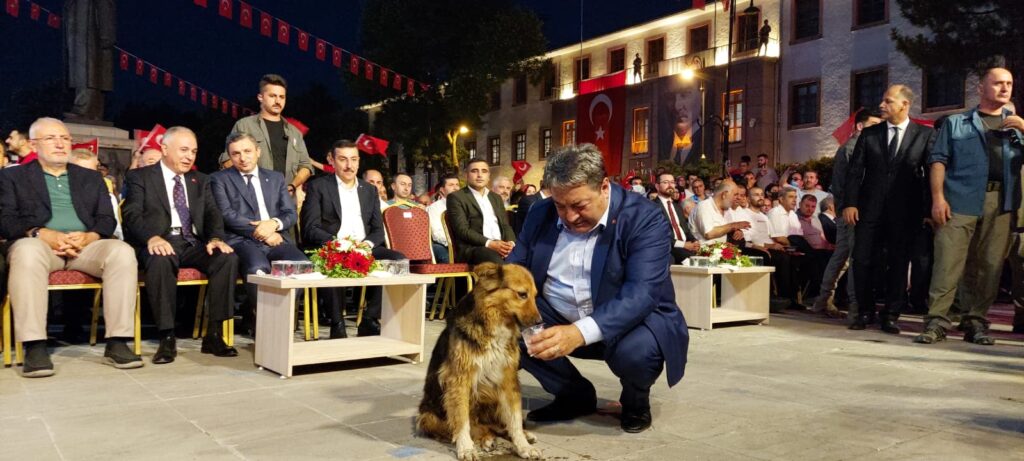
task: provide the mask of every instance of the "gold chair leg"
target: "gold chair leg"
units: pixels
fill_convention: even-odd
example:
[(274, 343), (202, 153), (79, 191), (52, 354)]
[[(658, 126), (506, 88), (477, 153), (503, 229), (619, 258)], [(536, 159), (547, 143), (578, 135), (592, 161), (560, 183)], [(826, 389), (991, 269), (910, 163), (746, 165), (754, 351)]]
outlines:
[(450, 302), (450, 298), (454, 297), (455, 290), (454, 283), (454, 278), (448, 278), (444, 288), (444, 291), (441, 298), (440, 311), (438, 318), (440, 320), (444, 320), (446, 313), (447, 307)]
[(234, 317), (222, 322), (222, 335), (227, 346), (233, 347), (234, 323)]
[(141, 316), (140, 318), (141, 310), (141, 300), (139, 288), (137, 286), (136, 295), (136, 300), (134, 324), (134, 350), (136, 355), (141, 355)]
[(316, 288), (310, 288), (312, 291), (312, 314), (313, 332), (312, 330), (314, 340), (319, 340), (319, 331), (318, 302), (318, 297)]
[(432, 321), (434, 320), (437, 308), (448, 279), (444, 278), (440, 278), (435, 284), (435, 290), (434, 299), (432, 303), (428, 318)]
[(2, 327), (3, 367), (11, 367), (11, 351), (14, 341), (12, 336), (10, 304), (10, 299), (9, 294), (5, 296), (0, 314), (2, 317)]
[(96, 289), (92, 310), (92, 318), (90, 330), (90, 345), (92, 346), (96, 345), (97, 341), (98, 323), (100, 312), (101, 295), (102, 289)]
[(22, 343), (15, 341), (15, 365), (23, 365), (24, 362), (23, 357), (23, 350)]
[(305, 341), (310, 341), (312, 336), (310, 329), (311, 322), (309, 317), (310, 315), (310, 289), (315, 290), (315, 288), (306, 287), (308, 288), (304, 288), (304, 292), (303, 296), (304, 302), (303, 312), (304, 322), (304, 337)]
[[(200, 330), (203, 317), (205, 292), (206, 286), (204, 285), (200, 285), (198, 299), (196, 309), (193, 332), (192, 339), (200, 339)], [(205, 335), (205, 328), (203, 328), (202, 334)]]
[(361, 288), (360, 300), (359, 301), (357, 313), (356, 326), (360, 325), (363, 316), (365, 305), (366, 288), (365, 286)]

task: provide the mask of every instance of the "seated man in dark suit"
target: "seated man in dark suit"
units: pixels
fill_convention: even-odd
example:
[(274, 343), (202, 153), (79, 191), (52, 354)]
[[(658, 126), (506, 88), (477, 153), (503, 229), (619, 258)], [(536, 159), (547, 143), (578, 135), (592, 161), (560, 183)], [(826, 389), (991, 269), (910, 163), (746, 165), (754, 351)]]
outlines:
[(160, 336), (160, 344), (153, 358), (153, 364), (173, 363), (177, 353), (174, 331), (177, 294), (177, 275), (179, 268), (196, 268), (208, 276), (209, 327), (207, 335), (203, 338), (201, 352), (221, 357), (237, 357), (237, 351), (226, 344), (222, 334), (222, 324), (233, 317), (234, 295), (238, 263), (231, 247), (223, 241), (225, 237), (223, 219), (213, 197), (207, 175), (191, 170), (198, 150), (195, 134), (189, 129), (181, 126), (167, 129), (162, 141), (163, 158), (160, 163), (130, 171), (126, 177), (127, 193), (122, 210), (126, 240), (138, 249), (140, 263), (145, 272), (145, 287)]
[(42, 377), (54, 375), (54, 368), (46, 348), (47, 337), (48, 281), (51, 271), (76, 270), (102, 279), (104, 316), (107, 340), (104, 361), (118, 368), (135, 368), (143, 366), (142, 360), (125, 343), (134, 336), (135, 295), (137, 284), (137, 262), (130, 246), (112, 237), (116, 222), (106, 186), (100, 174), (70, 163), (71, 137), (63, 122), (52, 118), (40, 118), (29, 129), (30, 144), (38, 159), (5, 171), (0, 178), (0, 235), (9, 245), (10, 278), (9, 285), (17, 340), (23, 344), (25, 352), (22, 374), (27, 377)]
[[(333, 144), (332, 152), (328, 159), (335, 169), (336, 175), (318, 177), (308, 183), (306, 197), (300, 214), (304, 242), (317, 247), (337, 238), (350, 237), (358, 241), (365, 241), (373, 245), (372, 254), (376, 260), (390, 260), (405, 259), (404, 255), (385, 246), (385, 236), (377, 187), (356, 177), (359, 167), (359, 152), (354, 141), (340, 140)], [(380, 335), (380, 324), (382, 288), (378, 286), (366, 288), (366, 310), (357, 331), (358, 336)], [(324, 292), (331, 311), (331, 338), (343, 338), (347, 336), (341, 310), (344, 299), (343, 290), (329, 289)]]
[(700, 248), (700, 244), (697, 239), (692, 233), (687, 221), (684, 217), (683, 208), (671, 198), (676, 191), (676, 181), (671, 173), (663, 173), (658, 176), (658, 182), (655, 184), (658, 196), (654, 203), (658, 204), (669, 223), (672, 230), (673, 244), (671, 251), (673, 262), (678, 265), (691, 256), (695, 255)]
[(676, 303), (669, 271), (673, 238), (668, 221), (657, 205), (639, 194), (629, 193), (607, 178), (601, 153), (591, 144), (564, 148), (548, 158), (544, 176), (553, 196), (534, 204), (508, 262), (523, 265), (532, 272), (538, 289), (536, 303), (547, 328), (533, 336), (522, 352), (521, 366), (538, 379), (545, 390), (555, 396), (553, 403), (530, 412), (526, 419), (540, 422), (572, 419), (596, 411), (596, 388), (580, 374), (566, 356), (605, 361), (623, 386), (621, 427), (627, 432), (641, 432), (651, 425), (649, 390), (666, 367), (669, 386), (679, 383), (684, 373), (688, 344), (685, 320)]
[[(225, 149), (233, 166), (210, 175), (211, 187), (215, 202), (223, 214), (228, 243), (238, 255), (240, 272), (243, 276), (261, 271), (267, 274), (271, 273), (271, 260), (307, 260), (305, 254), (297, 248), (287, 230), (296, 223), (297, 217), (294, 203), (287, 190), (283, 173), (257, 167), (261, 151), (255, 139), (247, 133), (233, 133), (227, 137)], [(246, 282), (247, 301), (243, 314), (246, 320), (246, 327), (255, 332), (256, 285)]]
[(447, 219), (456, 253), (456, 262), (465, 262), (472, 266), (485, 262), (502, 263), (504, 258), (511, 252), (514, 245), (515, 233), (509, 224), (502, 198), (487, 188), (490, 175), (488, 162), (481, 159), (471, 159), (467, 165), (467, 186), (449, 195), (447, 201)]

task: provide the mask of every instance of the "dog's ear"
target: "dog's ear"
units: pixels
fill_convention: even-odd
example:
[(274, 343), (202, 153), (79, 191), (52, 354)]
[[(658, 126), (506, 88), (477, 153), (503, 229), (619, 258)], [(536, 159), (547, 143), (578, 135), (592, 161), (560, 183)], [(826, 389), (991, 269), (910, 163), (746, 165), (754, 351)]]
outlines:
[(500, 273), (502, 269), (500, 265), (492, 262), (487, 262), (476, 265), (473, 271), (477, 278), (478, 279), (496, 278), (500, 279), (501, 277)]

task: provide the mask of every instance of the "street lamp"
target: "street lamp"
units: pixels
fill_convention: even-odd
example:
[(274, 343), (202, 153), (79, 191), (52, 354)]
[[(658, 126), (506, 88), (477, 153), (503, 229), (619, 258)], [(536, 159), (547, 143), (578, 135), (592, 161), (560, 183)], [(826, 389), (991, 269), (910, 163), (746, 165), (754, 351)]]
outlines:
[(682, 78), (687, 81), (691, 81), (695, 78), (699, 78), (699, 87), (701, 94), (701, 115), (698, 126), (700, 127), (702, 136), (701, 145), (701, 160), (706, 159), (704, 148), (706, 144), (703, 139), (705, 133), (704, 128), (709, 124), (716, 127), (720, 130), (722, 137), (723, 165), (728, 157), (728, 131), (730, 124), (730, 120), (727, 114), (723, 117), (713, 114), (709, 116), (706, 115), (705, 75), (703, 73), (705, 62), (701, 56), (693, 56), (687, 60), (687, 64), (681, 74)]
[(450, 130), (447, 134), (448, 139), (451, 144), (452, 152), (451, 150), (453, 168), (458, 172), (459, 166), (457, 155), (457, 141), (460, 134), (464, 135), (470, 132), (469, 128), (464, 125), (460, 125), (457, 129)]

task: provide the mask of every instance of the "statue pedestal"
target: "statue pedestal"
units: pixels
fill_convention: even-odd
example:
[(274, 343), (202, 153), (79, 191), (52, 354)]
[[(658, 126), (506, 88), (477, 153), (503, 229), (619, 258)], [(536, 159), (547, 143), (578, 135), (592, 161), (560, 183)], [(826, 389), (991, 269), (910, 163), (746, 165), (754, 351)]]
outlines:
[(102, 164), (106, 165), (111, 175), (120, 183), (131, 161), (131, 153), (135, 146), (134, 142), (131, 138), (129, 132), (112, 126), (90, 123), (81, 123), (70, 119), (64, 124), (76, 142), (90, 141), (97, 138), (99, 146), (99, 159)]

